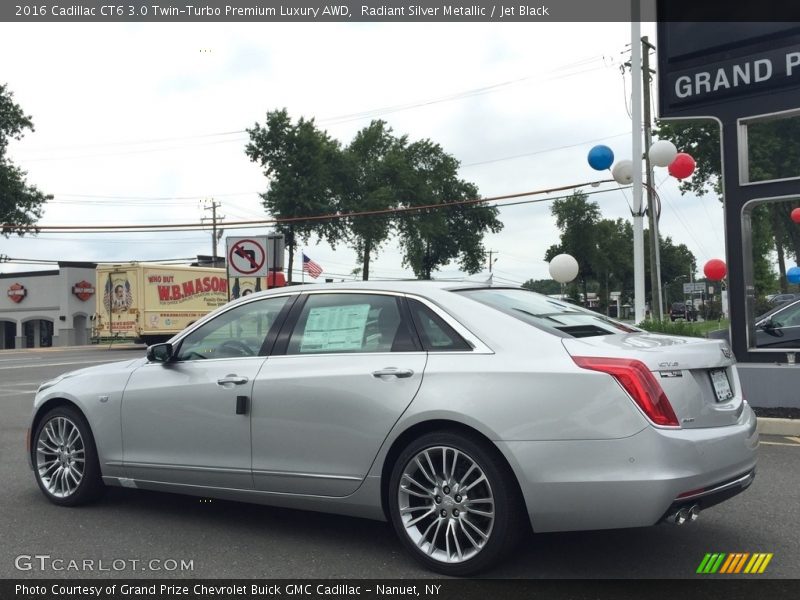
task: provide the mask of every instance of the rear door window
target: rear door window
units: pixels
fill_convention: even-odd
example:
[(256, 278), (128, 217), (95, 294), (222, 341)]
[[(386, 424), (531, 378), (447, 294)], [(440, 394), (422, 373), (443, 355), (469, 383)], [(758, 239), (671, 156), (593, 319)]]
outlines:
[(635, 332), (640, 330), (586, 309), (527, 290), (512, 288), (482, 288), (469, 290), (460, 290), (456, 292), (515, 317), (520, 320), (563, 337), (588, 337)]

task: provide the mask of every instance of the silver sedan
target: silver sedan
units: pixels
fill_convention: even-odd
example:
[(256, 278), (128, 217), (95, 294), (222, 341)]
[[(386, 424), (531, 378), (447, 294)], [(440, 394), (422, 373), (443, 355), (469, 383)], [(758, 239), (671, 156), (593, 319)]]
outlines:
[(520, 289), (437, 282), (360, 283), (281, 288), (247, 296), (215, 311), (166, 343), (149, 347), (145, 358), (71, 372), (43, 384), (35, 397), (28, 451), (38, 485), (49, 500), (60, 505), (76, 505), (95, 499), (105, 485), (165, 491), (389, 520), (408, 551), (429, 568), (450, 575), (470, 575), (494, 565), (525, 533), (647, 526), (666, 521), (680, 524), (697, 519), (699, 512), (744, 490), (754, 479), (758, 440), (755, 415), (743, 397), (734, 359), (726, 342), (650, 334), (566, 303)]

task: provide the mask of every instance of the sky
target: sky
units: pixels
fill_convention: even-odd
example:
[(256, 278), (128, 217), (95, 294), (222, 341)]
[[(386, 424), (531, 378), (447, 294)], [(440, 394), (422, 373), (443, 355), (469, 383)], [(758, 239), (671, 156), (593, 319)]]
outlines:
[[(622, 75), (620, 65), (629, 58), (630, 23), (366, 23), (146, 24), (104, 23), (4, 23), (0, 25), (1, 77), (36, 128), (10, 147), (9, 157), (28, 173), (28, 181), (55, 198), (46, 205), (41, 225), (186, 223), (211, 215), (203, 206), (213, 199), (227, 222), (268, 217), (257, 195), (269, 185), (259, 166), (245, 156), (246, 128), (264, 122), (267, 111), (285, 107), (293, 118), (315, 118), (319, 127), (346, 145), (372, 119), (381, 119), (412, 140), (430, 138), (461, 162), (460, 176), (476, 184), (484, 198), (609, 179), (588, 166), (586, 154), (598, 142), (613, 148), (617, 159), (631, 158), (630, 74)], [(103, 262), (176, 259), (211, 253), (211, 231), (175, 233), (48, 234), (0, 239), (0, 253), (14, 258)], [(494, 251), (494, 280), (508, 284), (549, 277), (544, 252), (559, 240), (549, 195), (533, 196), (544, 201), (501, 208), (502, 232), (485, 236), (485, 247)], [(688, 246), (701, 266), (711, 258), (724, 258), (723, 208), (714, 196), (680, 195), (676, 180), (658, 167), (654, 176), (664, 203), (660, 233)], [(351, 279), (357, 258), (344, 244), (334, 249), (313, 239), (304, 250), (330, 277)], [(605, 218), (630, 218), (631, 195), (611, 183), (589, 190)], [(371, 278), (413, 277), (393, 239), (370, 264)], [(1, 266), (3, 272), (48, 268), (10, 262)], [(264, 229), (226, 230), (225, 236), (264, 234)], [(460, 277), (457, 264), (450, 264), (434, 276)], [(656, 40), (652, 24), (643, 24), (642, 34)]]

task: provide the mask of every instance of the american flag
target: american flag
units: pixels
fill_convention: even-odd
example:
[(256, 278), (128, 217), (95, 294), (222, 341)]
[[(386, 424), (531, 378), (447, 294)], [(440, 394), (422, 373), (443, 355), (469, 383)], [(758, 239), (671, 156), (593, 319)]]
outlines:
[(316, 279), (323, 272), (323, 268), (303, 253), (302, 255), (303, 261), (303, 271), (309, 274), (312, 278)]

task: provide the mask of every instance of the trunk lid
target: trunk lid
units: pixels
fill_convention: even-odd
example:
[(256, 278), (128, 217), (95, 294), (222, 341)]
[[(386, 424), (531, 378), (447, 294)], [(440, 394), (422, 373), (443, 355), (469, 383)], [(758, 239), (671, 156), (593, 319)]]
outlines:
[(682, 427), (687, 428), (715, 427), (735, 424), (743, 409), (743, 399), (734, 358), (727, 343), (723, 340), (694, 338), (637, 332), (633, 333), (577, 338), (564, 338), (562, 342), (570, 356), (608, 357), (640, 360), (650, 370), (665, 393)]

